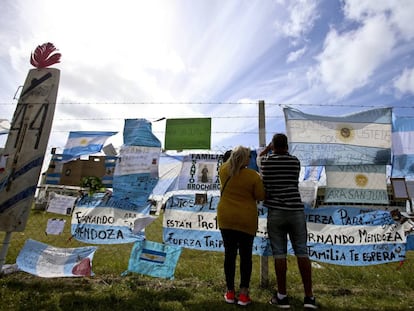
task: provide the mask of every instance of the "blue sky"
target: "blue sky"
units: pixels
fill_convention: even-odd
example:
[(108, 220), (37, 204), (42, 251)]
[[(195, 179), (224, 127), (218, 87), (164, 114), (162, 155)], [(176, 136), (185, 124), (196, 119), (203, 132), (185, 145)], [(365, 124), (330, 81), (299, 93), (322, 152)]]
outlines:
[[(108, 141), (116, 147), (121, 146), (124, 118), (143, 118), (153, 121), (161, 118), (212, 117), (212, 149), (223, 151), (236, 145), (258, 146), (257, 100), (266, 101), (266, 120), (267, 140), (274, 132), (284, 131), (283, 106), (291, 106), (308, 113), (324, 115), (342, 115), (375, 107), (393, 107), (396, 115), (414, 116), (414, 1), (408, 0), (345, 1), (333, 0), (308, 0), (294, 1), (284, 0), (157, 0), (145, 1), (73, 0), (69, 1), (37, 0), (1, 0), (0, 5), (0, 119), (11, 120), (17, 101), (13, 99), (18, 87), (22, 85), (31, 66), (29, 60), (31, 52), (40, 44), (51, 41), (62, 54), (61, 63), (54, 66), (62, 71), (55, 115), (49, 146), (63, 149), (70, 131), (120, 131)], [(153, 122), (153, 130), (163, 143), (165, 121)], [(5, 144), (6, 138), (4, 134), (0, 138), (0, 147)]]

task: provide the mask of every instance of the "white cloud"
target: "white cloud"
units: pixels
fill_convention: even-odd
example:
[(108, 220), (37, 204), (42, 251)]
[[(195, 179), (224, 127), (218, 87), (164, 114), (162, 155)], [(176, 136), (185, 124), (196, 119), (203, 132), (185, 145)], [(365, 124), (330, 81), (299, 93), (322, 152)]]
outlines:
[(328, 91), (335, 94), (340, 97), (345, 96), (354, 90), (365, 85), (378, 67), (386, 60), (396, 41), (394, 34), (390, 28), (388, 23), (384, 16), (375, 16), (364, 20), (364, 24), (358, 29), (340, 34), (334, 28), (329, 32), (325, 40), (324, 49), (317, 57), (319, 64), (318, 68), (320, 79), (326, 87)]
[(290, 53), (289, 54), (287, 58), (287, 63), (295, 62), (297, 60), (302, 56), (303, 56), (306, 51), (306, 47), (304, 47), (302, 48), (297, 50)]
[(414, 68), (409, 69), (405, 68), (401, 75), (398, 77), (394, 79), (394, 87), (402, 93), (409, 93), (414, 94)]
[(291, 38), (298, 39), (309, 32), (312, 28), (315, 21), (319, 16), (317, 13), (317, 0), (299, 0), (297, 1), (287, 1), (288, 5), (287, 9), (289, 17), (288, 21), (284, 23), (276, 23), (277, 28), (281, 30), (284, 35)]
[(344, 0), (344, 14), (349, 19), (358, 21), (362, 21), (368, 17), (373, 17), (378, 15), (382, 15), (386, 16), (396, 32), (403, 40), (410, 40), (414, 38), (414, 25), (413, 21), (414, 15), (414, 1), (410, 0), (397, 0), (399, 1), (391, 0), (369, 1), (353, 0)]

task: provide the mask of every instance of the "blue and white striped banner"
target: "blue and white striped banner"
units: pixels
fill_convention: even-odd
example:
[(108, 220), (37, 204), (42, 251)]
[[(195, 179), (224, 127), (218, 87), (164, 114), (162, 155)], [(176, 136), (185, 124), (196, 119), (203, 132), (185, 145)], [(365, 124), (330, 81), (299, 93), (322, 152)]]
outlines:
[(97, 247), (92, 246), (75, 248), (58, 248), (34, 240), (28, 239), (25, 243), (16, 260), (19, 270), (41, 277), (49, 278), (58, 277), (72, 277), (93, 276), (92, 267), (92, 261)]
[(305, 210), (308, 230), (308, 246), (310, 258), (316, 261), (339, 265), (354, 266), (362, 266), (401, 261), (405, 259), (407, 237), (401, 224), (395, 223), (391, 216), (389, 211), (360, 207), (338, 206), (331, 206)]
[[(353, 266), (379, 264), (403, 260), (405, 255), (406, 248), (406, 237), (403, 229), (400, 224), (394, 223), (389, 211), (370, 210), (365, 208), (336, 206), (325, 208), (310, 208), (305, 210), (308, 228), (308, 244), (310, 256), (312, 260), (340, 265), (349, 265)], [(163, 239), (166, 244), (192, 249), (215, 251), (224, 251), (223, 243), (216, 219), (216, 210), (219, 197), (218, 193), (207, 193), (207, 203), (203, 205), (196, 205), (195, 194), (176, 194), (169, 198), (166, 205), (163, 222)], [(259, 217), (258, 230), (254, 239), (253, 254), (258, 255), (271, 256), (271, 251), (267, 231), (267, 209), (259, 204), (258, 209)], [(289, 242), (289, 254), (293, 253)]]
[(392, 147), (393, 157), (392, 166), (392, 170), (391, 175), (394, 177), (405, 177), (410, 179), (414, 179), (414, 117), (393, 117)]
[(325, 167), (326, 177), (326, 187), (324, 199), (325, 202), (336, 203), (351, 203), (388, 204), (388, 198), (386, 176), (386, 165), (331, 165)]
[(390, 164), (391, 160), (391, 130), (392, 112), (391, 108), (384, 108), (374, 109), (340, 117), (324, 116), (307, 114), (291, 108), (284, 108), (287, 134), (289, 138), (289, 151), (300, 159), (302, 166), (313, 165), (344, 165), (367, 164)]
[(78, 202), (72, 214), (71, 229), (72, 236), (77, 240), (85, 243), (96, 244), (114, 244), (131, 243), (145, 239), (144, 231), (135, 232), (136, 223), (147, 217), (149, 213), (149, 206), (139, 207), (126, 200), (118, 200), (106, 197), (102, 194), (97, 194), (93, 196), (87, 196)]

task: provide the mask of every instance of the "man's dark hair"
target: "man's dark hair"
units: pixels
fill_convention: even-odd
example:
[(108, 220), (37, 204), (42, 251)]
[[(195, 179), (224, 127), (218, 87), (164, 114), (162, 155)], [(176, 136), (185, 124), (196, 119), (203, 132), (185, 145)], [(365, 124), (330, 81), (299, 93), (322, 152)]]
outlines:
[(288, 146), (287, 137), (285, 134), (278, 133), (274, 135), (273, 136), (272, 142), (274, 147), (279, 148), (285, 148)]
[(276, 149), (283, 149), (288, 148), (288, 139), (286, 135), (281, 133), (278, 133), (273, 136), (272, 141), (273, 147)]

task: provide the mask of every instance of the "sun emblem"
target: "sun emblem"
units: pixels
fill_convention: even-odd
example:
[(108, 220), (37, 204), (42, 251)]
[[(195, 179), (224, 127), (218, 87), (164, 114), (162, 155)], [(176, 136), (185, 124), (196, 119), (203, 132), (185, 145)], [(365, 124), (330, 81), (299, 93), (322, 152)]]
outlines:
[(88, 144), (88, 140), (85, 138), (84, 138), (80, 140), (80, 145), (84, 146)]
[(344, 142), (347, 142), (352, 141), (355, 135), (354, 130), (350, 125), (346, 125), (344, 124), (338, 126), (336, 132), (336, 137), (340, 140)]
[(363, 188), (367, 185), (368, 181), (368, 177), (366, 175), (362, 174), (357, 174), (355, 177), (355, 182), (357, 186)]

